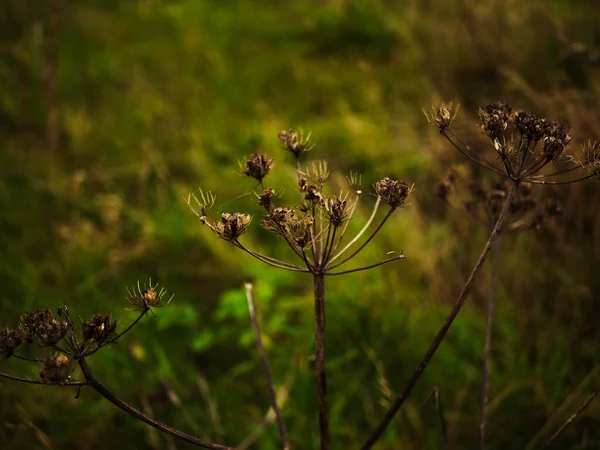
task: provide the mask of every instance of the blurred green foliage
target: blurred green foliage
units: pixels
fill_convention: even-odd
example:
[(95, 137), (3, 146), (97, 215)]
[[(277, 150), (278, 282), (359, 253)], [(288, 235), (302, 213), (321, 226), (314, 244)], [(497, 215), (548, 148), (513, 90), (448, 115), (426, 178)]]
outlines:
[[(349, 169), (362, 173), (365, 192), (382, 176), (399, 177), (417, 185), (411, 206), (397, 214), (357, 263), (378, 260), (391, 250), (403, 249), (407, 259), (400, 264), (327, 280), (328, 362), (332, 430), (336, 448), (356, 448), (376, 425), (431, 341), (484, 243), (486, 231), (454, 211), (447, 211), (432, 193), (436, 182), (458, 158), (428, 125), (420, 109), (440, 99), (457, 99), (464, 105), (457, 123), (475, 145), (480, 139), (471, 122), (477, 105), (501, 99), (570, 124), (575, 140), (600, 138), (600, 6), (596, 0), (488, 0), (479, 2), (431, 0), (346, 0), (279, 2), (264, 0), (87, 0), (5, 0), (0, 7), (0, 279), (0, 326), (13, 326), (22, 312), (65, 304), (84, 320), (96, 312), (111, 314), (124, 326), (136, 316), (126, 310), (125, 286), (150, 277), (176, 294), (170, 305), (144, 320), (123, 342), (97, 354), (90, 362), (99, 379), (116, 393), (158, 419), (198, 436), (234, 446), (251, 432), (270, 406), (241, 285), (248, 276), (256, 280), (258, 310), (276, 383), (285, 396), (283, 411), (295, 448), (315, 448), (318, 439), (313, 364), (312, 286), (310, 277), (281, 272), (259, 263), (212, 236), (187, 209), (183, 198), (199, 186), (217, 193), (217, 212), (246, 211), (257, 215), (245, 241), (262, 252), (287, 258), (277, 240), (258, 228), (260, 213), (251, 193), (257, 186), (237, 173), (237, 161), (255, 151), (268, 152), (278, 163), (267, 183), (292, 199), (294, 174), (291, 160), (275, 140), (279, 130), (299, 126), (312, 132), (317, 144), (310, 157), (328, 160), (340, 186)], [(561, 190), (566, 215), (547, 230), (503, 238), (495, 336), (488, 449), (538, 448), (598, 384), (600, 224), (596, 219), (600, 202), (594, 182)], [(185, 448), (120, 412), (93, 392), (35, 387), (0, 381), (0, 447), (15, 449), (52, 448)], [(412, 396), (377, 448), (442, 448), (442, 434), (433, 401), (424, 402), (433, 387), (438, 387), (448, 423), (448, 448), (473, 448), (476, 443), (484, 324), (482, 306), (486, 285), (484, 276)], [(556, 448), (600, 448), (600, 403), (595, 404), (563, 434)], [(37, 377), (37, 369), (13, 360), (0, 362), (2, 371)], [(279, 448), (276, 426), (269, 427), (254, 448)], [(374, 199), (365, 194), (363, 221)]]

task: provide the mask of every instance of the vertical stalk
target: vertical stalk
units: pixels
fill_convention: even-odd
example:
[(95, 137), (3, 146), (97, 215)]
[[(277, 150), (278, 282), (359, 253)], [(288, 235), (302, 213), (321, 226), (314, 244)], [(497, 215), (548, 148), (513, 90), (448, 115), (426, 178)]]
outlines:
[(490, 274), (489, 287), (486, 308), (486, 324), (483, 363), (482, 384), (481, 413), (479, 431), (479, 449), (483, 450), (485, 445), (485, 435), (486, 419), (489, 390), (489, 374), (491, 354), (492, 329), (493, 321), (493, 313), (495, 289), (497, 274), (497, 269), (499, 256), (500, 236), (499, 236), (492, 248), (492, 262)]
[(327, 398), (326, 367), (325, 344), (325, 294), (324, 277), (323, 273), (315, 273), (314, 278), (315, 321), (315, 348), (316, 370), (317, 387), (319, 414), (320, 440), (320, 450), (329, 450), (330, 446), (329, 421)]
[(502, 210), (483, 250), (461, 293), (425, 354), (406, 384), (401, 393), (394, 401), (380, 424), (363, 445), (360, 450), (367, 450), (373, 447), (375, 443), (384, 433), (393, 418), (405, 401), (433, 357), (445, 337), (453, 322), (457, 316), (471, 291), (479, 273), (481, 270), (489, 252), (499, 233), (502, 225), (508, 213), (510, 205), (519, 182), (514, 180), (508, 192), (503, 205)]

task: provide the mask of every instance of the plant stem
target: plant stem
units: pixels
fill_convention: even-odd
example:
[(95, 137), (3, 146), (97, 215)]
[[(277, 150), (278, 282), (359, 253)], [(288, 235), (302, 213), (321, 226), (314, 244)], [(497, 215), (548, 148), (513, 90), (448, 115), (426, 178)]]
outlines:
[(386, 430), (394, 416), (403, 404), (434, 355), (440, 345), (444, 339), (454, 320), (460, 311), (464, 303), (468, 296), (493, 244), (497, 238), (501, 227), (508, 213), (511, 202), (518, 185), (518, 181), (514, 181), (506, 196), (502, 210), (477, 262), (460, 295), (427, 351), (419, 364), (409, 379), (399, 397), (397, 397), (380, 424), (377, 428), (360, 449), (365, 450), (370, 449)]
[(285, 426), (278, 403), (272, 375), (265, 348), (263, 342), (256, 311), (253, 293), (253, 285), (248, 282), (245, 286), (251, 320), (256, 337), (257, 344), (267, 380), (267, 386), (271, 399), (271, 404), (276, 417), (277, 422), (279, 429), (280, 435), (284, 450), (290, 450), (290, 445), (287, 436), (286, 426)]
[(151, 426), (161, 431), (192, 444), (205, 448), (215, 450), (234, 450), (233, 448), (205, 441), (182, 432), (166, 425), (149, 417), (118, 398), (107, 389), (94, 377), (88, 364), (84, 359), (80, 359), (79, 364), (88, 384), (109, 401), (119, 408), (131, 415)]
[(321, 273), (315, 273), (314, 278), (315, 321), (315, 347), (316, 369), (317, 387), (319, 414), (320, 438), (320, 450), (329, 450), (330, 446), (329, 421), (327, 398), (326, 367), (325, 344), (325, 296), (324, 275)]
[(591, 403), (600, 391), (600, 389), (597, 389), (590, 395), (579, 409), (569, 417), (565, 423), (555, 432), (544, 446), (543, 448), (550, 446), (555, 439), (561, 434), (563, 430), (579, 416), (584, 410), (588, 408)]
[(497, 275), (497, 270), (499, 255), (500, 237), (499, 235), (492, 248), (492, 262), (490, 274), (489, 287), (486, 308), (486, 324), (483, 363), (482, 386), (481, 411), (479, 431), (479, 449), (483, 450), (485, 445), (485, 436), (486, 418), (489, 390), (489, 374), (491, 354), (492, 329), (493, 319), (493, 314), (495, 287)]

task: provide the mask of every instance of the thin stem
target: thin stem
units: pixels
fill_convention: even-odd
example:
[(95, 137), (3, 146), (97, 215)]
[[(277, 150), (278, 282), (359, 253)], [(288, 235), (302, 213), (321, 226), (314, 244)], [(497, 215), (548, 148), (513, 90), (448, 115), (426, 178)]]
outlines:
[(45, 361), (37, 358), (32, 358), (23, 356), (16, 354), (12, 354), (11, 357), (22, 360), (30, 362), (33, 362), (40, 363)]
[(320, 438), (320, 450), (329, 450), (330, 446), (329, 417), (328, 412), (327, 393), (326, 370), (325, 339), (325, 291), (324, 278), (323, 274), (316, 273), (314, 277), (315, 322), (315, 348), (316, 370), (317, 387), (319, 414)]
[(563, 425), (555, 432), (544, 446), (543, 448), (550, 446), (555, 439), (561, 434), (563, 430), (579, 416), (584, 410), (588, 408), (591, 403), (600, 391), (600, 389), (597, 389), (591, 394), (577, 411), (571, 415)]
[(554, 172), (547, 174), (534, 175), (530, 177), (532, 179), (545, 178), (553, 176), (562, 175), (582, 168), (582, 166), (578, 164), (574, 166), (567, 169), (562, 170)]
[(511, 202), (519, 182), (514, 181), (506, 196), (502, 210), (485, 246), (480, 256), (459, 297), (421, 361), (409, 379), (399, 397), (397, 397), (380, 424), (377, 428), (360, 449), (365, 450), (370, 449), (386, 430), (394, 416), (403, 404), (433, 357), (438, 348), (444, 339), (454, 320), (460, 311), (471, 290), (478, 275), (481, 270), (489, 252), (498, 235), (502, 225), (508, 213)]
[(332, 250), (332, 253), (336, 251), (344, 236), (346, 232), (348, 225), (354, 214), (357, 205), (360, 198), (360, 194), (357, 194), (354, 202), (351, 207), (342, 229), (338, 240), (335, 244)]
[(334, 261), (339, 257), (357, 241), (360, 239), (360, 238), (366, 231), (372, 222), (376, 214), (381, 201), (381, 197), (378, 197), (371, 215), (365, 225), (362, 229), (343, 249), (330, 259), (330, 263)]
[(351, 269), (339, 272), (325, 272), (325, 275), (330, 276), (341, 275), (356, 272), (367, 270), (387, 263), (404, 259), (404, 255), (400, 255), (394, 258), (390, 258), (374, 264), (353, 269)]
[(67, 386), (84, 386), (90, 383), (85, 382), (77, 381), (66, 381), (58, 383), (49, 382), (41, 380), (34, 380), (20, 377), (5, 373), (0, 372), (0, 378), (4, 378), (20, 382), (31, 384), (50, 386), (60, 386), (58, 387)]
[(433, 397), (435, 401), (436, 410), (437, 410), (440, 421), (444, 446), (445, 448), (447, 445), (447, 428), (440, 392), (438, 387), (434, 387), (430, 392), (423, 404), (427, 402), (429, 398)]
[(205, 448), (216, 450), (233, 450), (233, 448), (205, 441), (190, 435), (186, 434), (167, 425), (155, 420), (141, 412), (119, 399), (106, 388), (94, 377), (90, 368), (85, 359), (80, 359), (79, 364), (84, 374), (89, 385), (101, 395), (117, 407), (147, 424), (161, 431), (192, 444)]
[(485, 434), (487, 407), (489, 396), (489, 375), (491, 355), (492, 329), (495, 287), (497, 276), (497, 271), (499, 255), (500, 239), (499, 235), (491, 250), (492, 254), (492, 262), (490, 274), (489, 287), (486, 308), (486, 324), (483, 363), (482, 386), (481, 411), (479, 431), (479, 449), (483, 450), (485, 445)]
[[(365, 242), (352, 253), (340, 262), (329, 267), (329, 269), (335, 268), (343, 264), (351, 259), (364, 249), (368, 244), (375, 236), (383, 226), (388, 219), (395, 210), (395, 207), (391, 207), (387, 214), (385, 215), (383, 219), (377, 227)], [(346, 248), (338, 254), (338, 255), (344, 252)], [(333, 261), (334, 257), (331, 261)]]
[(246, 252), (257, 259), (267, 264), (283, 269), (300, 272), (309, 272), (309, 270), (296, 265), (290, 264), (262, 254), (252, 251), (236, 240), (231, 243), (235, 246)]
[(257, 344), (267, 380), (267, 386), (271, 400), (271, 404), (276, 416), (277, 423), (279, 428), (280, 435), (284, 450), (289, 450), (290, 446), (287, 435), (286, 427), (282, 417), (278, 403), (274, 384), (269, 363), (263, 342), (255, 306), (253, 292), (253, 285), (250, 283), (246, 283), (245, 286), (246, 296), (248, 301), (249, 311), (253, 328), (256, 336)]
[[(467, 153), (467, 152), (460, 148), (460, 146), (451, 139), (445, 131), (443, 131), (442, 134), (461, 154), (477, 164), (483, 167), (493, 171), (503, 176), (507, 176), (507, 173), (490, 163), (485, 159), (481, 160)], [(452, 133), (453, 137), (457, 139), (466, 149), (470, 150), (470, 147), (462, 142), (458, 136), (451, 130), (448, 130)]]
[(581, 181), (597, 176), (597, 174), (592, 173), (588, 175), (587, 176), (572, 180), (564, 181), (542, 181), (530, 179), (525, 179), (521, 180), (521, 181), (533, 184), (554, 185), (562, 185), (569, 184)]

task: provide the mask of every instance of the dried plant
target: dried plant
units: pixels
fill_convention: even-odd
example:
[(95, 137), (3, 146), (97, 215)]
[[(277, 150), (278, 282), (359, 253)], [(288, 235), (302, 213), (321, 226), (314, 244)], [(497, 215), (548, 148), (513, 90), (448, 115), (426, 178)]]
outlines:
[[(431, 360), (466, 300), (483, 266), (492, 247), (505, 226), (505, 222), (518, 203), (520, 187), (526, 184), (535, 185), (565, 185), (600, 176), (600, 145), (588, 143), (583, 146), (583, 159), (566, 153), (572, 141), (568, 127), (559, 122), (552, 122), (526, 111), (516, 112), (505, 102), (497, 102), (478, 110), (479, 122), (478, 127), (487, 142), (487, 147), (472, 149), (451, 129), (459, 108), (451, 103), (433, 107), (425, 113), (428, 120), (453, 147), (475, 164), (503, 178), (507, 183), (502, 182), (500, 191), (491, 205), (486, 194), (479, 189), (479, 194), (493, 209), (491, 218), (495, 220), (488, 239), (461, 293), (425, 354), (398, 397), (394, 401), (380, 424), (361, 448), (370, 449), (385, 431), (393, 418), (405, 401)], [(446, 197), (449, 185), (439, 188), (437, 193)], [(485, 154), (487, 148), (496, 156), (491, 161)], [(484, 437), (480, 435), (480, 448)]]
[[(349, 223), (357, 212), (357, 206), (362, 194), (358, 176), (352, 173), (348, 178), (351, 188), (346, 192), (329, 193), (327, 188), (330, 172), (326, 161), (314, 162), (302, 169), (301, 158), (314, 147), (309, 133), (306, 137), (301, 131), (289, 130), (279, 132), (279, 139), (285, 150), (290, 152), (296, 163), (296, 189), (299, 197), (297, 205), (275, 206), (275, 190), (271, 187), (265, 187), (264, 180), (273, 165), (273, 159), (263, 155), (253, 155), (241, 166), (243, 174), (258, 180), (262, 193), (255, 193), (259, 205), (265, 208), (266, 214), (260, 223), (262, 227), (281, 239), (291, 250), (300, 263), (295, 264), (258, 253), (241, 242), (240, 238), (248, 229), (252, 218), (247, 213), (222, 213), (220, 220), (211, 222), (208, 218), (208, 213), (214, 203), (214, 196), (200, 192), (201, 201), (192, 195), (188, 196), (188, 206), (204, 224), (216, 235), (265, 264), (284, 270), (310, 274), (313, 278), (315, 310), (315, 351), (317, 388), (319, 411), (320, 449), (328, 449), (331, 445), (327, 396), (325, 337), (326, 333), (325, 314), (325, 277), (342, 275), (365, 270), (404, 259), (404, 254), (398, 254), (370, 265), (343, 270), (335, 270), (347, 263), (360, 253), (378, 233), (392, 214), (406, 205), (407, 200), (413, 191), (413, 187), (403, 181), (384, 178), (375, 184), (374, 189), (377, 198), (371, 214), (363, 228), (348, 242), (344, 243)], [(368, 234), (369, 229), (382, 203), (388, 206), (387, 211), (377, 226)], [(367, 237), (359, 244), (360, 239), (367, 233)]]

